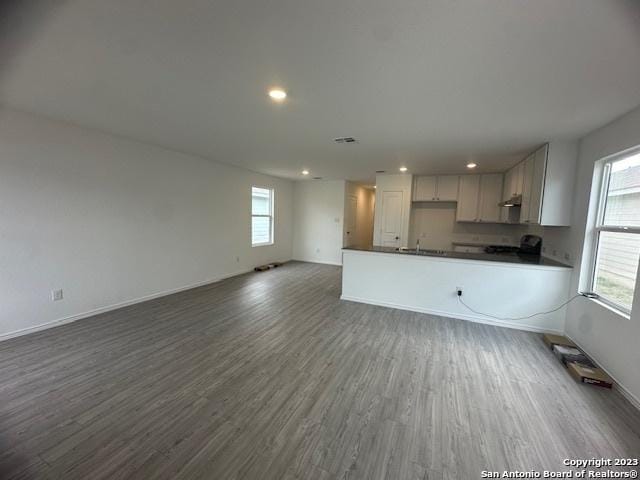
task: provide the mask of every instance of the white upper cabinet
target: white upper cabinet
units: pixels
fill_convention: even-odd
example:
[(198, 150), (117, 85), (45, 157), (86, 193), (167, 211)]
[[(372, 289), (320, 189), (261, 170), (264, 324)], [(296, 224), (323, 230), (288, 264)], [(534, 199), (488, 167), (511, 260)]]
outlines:
[(546, 145), (534, 153), (533, 168), (531, 182), (531, 190), (529, 206), (528, 223), (539, 224), (541, 221), (541, 213), (544, 184), (548, 149), (547, 145)]
[(480, 176), (480, 185), (478, 221), (496, 223), (501, 221), (501, 208), (499, 204), (502, 198), (503, 184), (503, 174), (485, 174)]
[(460, 178), (460, 184), (457, 209), (456, 212), (456, 220), (460, 222), (475, 222), (498, 223), (501, 221), (501, 208), (499, 205), (502, 197), (503, 183), (503, 174), (484, 174), (482, 175), (462, 175)]
[(531, 193), (535, 160), (535, 154), (530, 154), (523, 162), (523, 185), (522, 198), (520, 212), (520, 223), (530, 223), (530, 216), (529, 218), (531, 199)]
[(514, 167), (513, 166), (514, 174), (512, 180), (513, 180), (512, 187), (513, 192), (514, 196), (518, 196), (522, 195), (523, 191), (524, 175), (524, 166), (523, 162), (521, 162)]
[(539, 224), (545, 226), (570, 226), (571, 220), (577, 151), (577, 142), (569, 141), (555, 141), (545, 145), (530, 155), (521, 163), (523, 168), (523, 180), (522, 203), (520, 209), (520, 223), (533, 224)]
[(509, 200), (513, 196), (515, 191), (514, 186), (515, 183), (514, 178), (516, 174), (515, 168), (512, 168), (505, 173), (504, 180), (502, 200), (505, 201)]
[(478, 203), (480, 188), (480, 175), (461, 175), (459, 183), (459, 191), (458, 202), (456, 212), (456, 220), (460, 222), (474, 222), (478, 220)]
[(459, 181), (459, 176), (455, 175), (447, 175), (445, 176), (437, 176), (437, 194), (436, 196), (438, 201), (458, 201)]
[(416, 176), (414, 178), (413, 201), (436, 201), (436, 196), (437, 176)]
[(446, 175), (444, 176), (416, 176), (414, 181), (413, 198), (414, 201), (458, 201), (458, 189), (459, 177), (456, 175)]
[(523, 184), (524, 162), (520, 162), (505, 173), (504, 184), (502, 199), (506, 201), (523, 194)]

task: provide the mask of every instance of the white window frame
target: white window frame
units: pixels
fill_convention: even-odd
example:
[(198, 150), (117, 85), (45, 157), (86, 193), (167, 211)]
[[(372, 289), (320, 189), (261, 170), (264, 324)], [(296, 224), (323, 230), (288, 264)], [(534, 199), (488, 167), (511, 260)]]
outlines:
[[(274, 208), (275, 202), (275, 188), (257, 185), (252, 185), (250, 192), (251, 200), (250, 208), (251, 208), (250, 238), (251, 246), (254, 247), (269, 246), (275, 244), (274, 232), (275, 216)], [(266, 190), (270, 191), (269, 214), (253, 214), (253, 189), (255, 188)], [(253, 217), (265, 218), (269, 218), (269, 236), (270, 238), (268, 242), (253, 243)]]
[[(587, 290), (595, 293), (596, 269), (598, 257), (600, 232), (606, 232), (629, 233), (640, 234), (640, 227), (626, 226), (619, 226), (605, 225), (604, 222), (606, 202), (608, 195), (608, 190), (612, 163), (640, 153), (640, 147), (635, 147), (604, 158), (597, 163), (594, 172), (594, 185), (597, 189), (593, 198), (597, 199), (597, 204), (595, 210), (596, 214), (594, 219), (591, 223), (590, 244), (586, 250), (588, 254), (589, 268), (589, 273), (587, 281)], [(611, 300), (598, 294), (597, 301), (603, 304), (613, 311), (620, 313), (626, 318), (630, 318), (631, 310), (625, 306)], [(634, 295), (638, 288), (638, 278), (636, 280)]]

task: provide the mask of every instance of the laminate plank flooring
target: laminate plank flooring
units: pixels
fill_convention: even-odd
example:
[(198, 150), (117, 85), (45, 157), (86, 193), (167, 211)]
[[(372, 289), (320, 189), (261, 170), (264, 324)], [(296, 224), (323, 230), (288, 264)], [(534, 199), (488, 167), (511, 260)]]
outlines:
[(340, 301), (340, 267), (291, 262), (275, 270), (244, 275), (0, 343), (0, 479), (349, 479), (479, 479), (481, 470), (563, 470), (563, 458), (634, 457), (640, 456), (640, 414), (617, 392), (576, 384), (535, 334), (404, 311)]

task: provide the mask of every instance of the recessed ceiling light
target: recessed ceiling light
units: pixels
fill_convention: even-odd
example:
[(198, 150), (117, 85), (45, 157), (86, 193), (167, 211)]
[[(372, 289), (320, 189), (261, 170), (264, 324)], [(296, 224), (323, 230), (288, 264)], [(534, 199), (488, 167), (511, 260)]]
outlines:
[(403, 166), (398, 169), (402, 172), (406, 172), (408, 170), (407, 167)]
[(268, 94), (273, 100), (277, 102), (281, 102), (285, 100), (287, 96), (287, 94), (284, 90), (279, 88), (274, 88), (276, 89), (271, 89)]
[(308, 175), (310, 172), (309, 171), (305, 169), (306, 170), (302, 170), (302, 175)]
[(476, 168), (477, 164), (472, 162), (466, 165), (467, 168), (471, 169)]

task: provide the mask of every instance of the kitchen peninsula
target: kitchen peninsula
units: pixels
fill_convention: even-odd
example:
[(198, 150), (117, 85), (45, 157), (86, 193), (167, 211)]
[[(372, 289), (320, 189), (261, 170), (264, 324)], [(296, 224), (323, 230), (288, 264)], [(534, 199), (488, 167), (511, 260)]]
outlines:
[[(568, 300), (570, 291), (571, 267), (543, 257), (534, 255), (500, 254), (404, 250), (391, 247), (373, 247), (365, 249), (345, 248), (343, 254), (342, 299), (371, 304), (539, 332), (562, 332), (564, 328), (565, 306), (554, 312), (519, 320), (514, 319), (552, 310)], [(457, 296), (457, 288), (462, 289), (464, 305)]]

